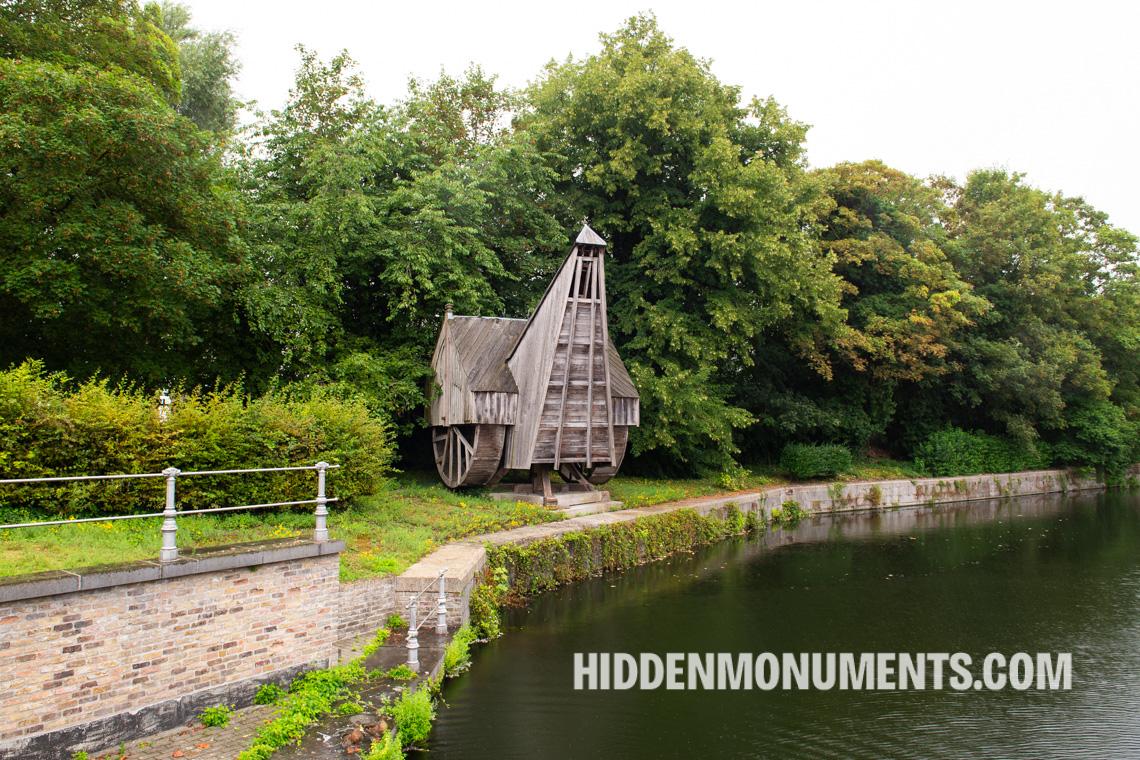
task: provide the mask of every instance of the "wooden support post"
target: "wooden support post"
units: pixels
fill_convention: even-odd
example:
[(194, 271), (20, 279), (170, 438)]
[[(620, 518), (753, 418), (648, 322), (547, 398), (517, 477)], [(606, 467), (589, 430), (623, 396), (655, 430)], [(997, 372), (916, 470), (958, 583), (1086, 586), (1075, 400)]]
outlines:
[[(562, 430), (565, 423), (566, 404), (570, 375), (577, 317), (579, 279), (581, 274), (582, 257), (576, 256), (572, 277), (570, 285), (572, 296), (569, 312), (570, 320), (561, 394), (561, 400), (559, 412), (559, 423), (555, 433), (554, 456), (554, 468), (559, 468), (561, 461), (561, 446)], [(543, 413), (540, 408), (539, 414)]]
[(587, 294), (590, 300), (590, 315), (587, 398), (586, 411), (586, 468), (592, 467), (592, 433), (594, 370), (596, 315), (599, 306), (598, 289), (598, 264), (600, 255), (591, 268), (591, 275), (588, 287)]
[(543, 496), (543, 505), (552, 505), (558, 503), (554, 497), (551, 482), (551, 465), (537, 464), (532, 467), (532, 484), (534, 492)]
[[(614, 435), (611, 383), (608, 355), (609, 340), (608, 329), (608, 319), (603, 318), (602, 324), (605, 378), (605, 392), (607, 416), (608, 441), (609, 445), (611, 466), (616, 466), (616, 449)], [(602, 304), (606, 303), (606, 296), (603, 264), (604, 254), (598, 254), (597, 265), (600, 271), (600, 297)]]

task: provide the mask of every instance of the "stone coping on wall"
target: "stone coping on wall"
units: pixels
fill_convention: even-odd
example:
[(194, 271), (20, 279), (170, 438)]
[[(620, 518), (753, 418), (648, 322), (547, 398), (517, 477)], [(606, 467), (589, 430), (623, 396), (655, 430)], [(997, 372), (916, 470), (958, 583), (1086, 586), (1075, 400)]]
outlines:
[(193, 575), (342, 553), (345, 543), (339, 540), (318, 542), (310, 539), (285, 538), (263, 541), (223, 545), (183, 551), (179, 559), (165, 564), (153, 559), (67, 570), (48, 571), (0, 578), (0, 603)]

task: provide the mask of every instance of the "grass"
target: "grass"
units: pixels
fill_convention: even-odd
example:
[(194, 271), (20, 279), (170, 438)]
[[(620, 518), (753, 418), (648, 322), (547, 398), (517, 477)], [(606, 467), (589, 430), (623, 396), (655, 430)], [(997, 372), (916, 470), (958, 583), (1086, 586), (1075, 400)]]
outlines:
[[(912, 462), (882, 458), (856, 457), (851, 468), (832, 479), (822, 479), (825, 483), (834, 480), (849, 482), (869, 480), (905, 480), (928, 477), (928, 475), (917, 469)], [(753, 465), (750, 470), (754, 477), (768, 477), (771, 483), (789, 482), (788, 475), (780, 469), (778, 465)]]
[[(427, 473), (401, 474), (377, 494), (356, 499), (351, 505), (330, 504), (330, 535), (347, 543), (341, 562), (341, 580), (348, 581), (375, 576), (398, 573), (440, 545), (457, 538), (559, 519), (558, 515), (539, 505), (493, 500), (478, 492), (453, 494)], [(0, 530), (0, 576), (156, 558), (161, 544), (161, 518)], [(179, 519), (177, 539), (181, 550), (243, 542), (308, 535), (313, 530), (313, 513), (304, 508), (290, 511), (252, 512), (189, 516)], [(35, 515), (0, 514), (0, 522), (35, 520)]]
[(615, 500), (621, 501), (626, 508), (650, 506), (656, 504), (734, 491), (755, 490), (785, 481), (775, 471), (763, 473), (758, 471), (749, 471), (739, 480), (727, 483), (714, 476), (689, 479), (665, 479), (625, 476), (618, 476), (604, 486)]
[[(347, 505), (330, 504), (330, 535), (347, 543), (341, 558), (340, 580), (347, 581), (398, 573), (440, 545), (462, 537), (555, 520), (560, 516), (538, 505), (489, 499), (484, 491), (453, 493), (440, 484), (432, 471), (398, 474), (383, 490)], [(156, 558), (161, 544), (161, 518), (0, 530), (0, 576), (80, 567)], [(293, 511), (251, 512), (190, 516), (179, 519), (178, 546), (184, 550), (234, 543), (309, 535), (314, 519), (308, 508)], [(665, 479), (619, 476), (606, 485), (613, 497), (631, 508), (726, 492), (757, 489), (788, 482), (776, 466), (756, 466), (729, 484), (714, 476), (689, 479)], [(878, 459), (860, 459), (843, 480), (910, 478), (920, 475), (907, 463)], [(0, 522), (34, 521), (37, 517), (16, 512), (0, 514)]]

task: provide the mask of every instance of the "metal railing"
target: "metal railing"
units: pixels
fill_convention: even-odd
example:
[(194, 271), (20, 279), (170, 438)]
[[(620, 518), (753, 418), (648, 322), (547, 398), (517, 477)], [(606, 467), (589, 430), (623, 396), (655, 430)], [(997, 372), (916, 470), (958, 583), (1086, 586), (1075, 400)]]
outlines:
[[(12, 529), (95, 522), (163, 517), (160, 559), (164, 564), (178, 559), (178, 549), (176, 544), (177, 518), (181, 516), (232, 511), (316, 504), (313, 540), (320, 542), (329, 540), (327, 524), (327, 505), (339, 499), (326, 497), (326, 472), (340, 467), (323, 461), (310, 466), (299, 466), (272, 468), (256, 468), (183, 472), (173, 466), (156, 473), (4, 479), (0, 481), (0, 486), (6, 485), (157, 478), (165, 478), (165, 503), (163, 512), (8, 524), (0, 524), (0, 529)], [(230, 475), (277, 472), (303, 471), (314, 469), (317, 473), (317, 496), (313, 499), (242, 505), (179, 511), (176, 507), (176, 480), (180, 477)]]
[(418, 652), (419, 647), (418, 632), (420, 627), (431, 618), (430, 614), (421, 622), (417, 624), (418, 604), (421, 596), (438, 583), (438, 593), (436, 609), (436, 621), (435, 632), (442, 635), (447, 633), (445, 577), (448, 568), (444, 568), (439, 573), (437, 577), (413, 596), (406, 606), (409, 613), (409, 622), (406, 646), (408, 654), (407, 665), (414, 670), (418, 670), (419, 665)]

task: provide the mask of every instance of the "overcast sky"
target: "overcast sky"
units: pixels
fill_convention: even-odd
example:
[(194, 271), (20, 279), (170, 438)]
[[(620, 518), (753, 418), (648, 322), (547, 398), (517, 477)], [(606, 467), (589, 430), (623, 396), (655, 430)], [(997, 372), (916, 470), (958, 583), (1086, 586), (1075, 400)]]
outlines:
[(973, 167), (1000, 167), (1026, 173), (1031, 184), (1084, 197), (1109, 214), (1113, 222), (1140, 234), (1140, 147), (1140, 13), (1131, 2), (879, 2), (868, 0), (837, 2), (648, 2), (576, 0), (572, 2), (407, 2), (335, 0), (186, 0), (200, 29), (227, 29), (237, 34), (243, 70), (236, 89), (266, 110), (283, 104), (297, 63), (294, 45), (301, 42), (326, 56), (346, 47), (357, 61), (374, 97), (385, 103), (403, 96), (408, 76), (434, 77), (442, 68), (457, 74), (474, 61), (512, 87), (527, 84), (550, 58), (581, 57), (599, 50), (598, 32), (613, 31), (631, 14), (653, 10), (665, 32), (696, 55), (712, 59), (713, 72), (723, 81), (741, 86), (744, 97), (773, 95), (795, 119), (809, 123), (808, 156), (814, 166), (876, 158), (915, 175), (947, 174), (961, 178)]

